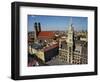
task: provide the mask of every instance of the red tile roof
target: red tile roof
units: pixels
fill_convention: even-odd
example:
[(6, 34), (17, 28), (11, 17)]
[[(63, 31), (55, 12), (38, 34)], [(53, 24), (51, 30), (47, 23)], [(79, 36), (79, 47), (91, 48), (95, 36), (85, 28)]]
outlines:
[(43, 31), (38, 34), (38, 38), (42, 39), (46, 39), (53, 38), (55, 36), (54, 32), (48, 31)]

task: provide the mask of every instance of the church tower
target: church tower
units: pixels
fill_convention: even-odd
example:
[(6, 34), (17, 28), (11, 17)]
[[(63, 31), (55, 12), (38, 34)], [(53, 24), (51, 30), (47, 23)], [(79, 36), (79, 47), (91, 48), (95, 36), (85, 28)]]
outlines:
[(68, 34), (67, 43), (67, 51), (68, 49), (67, 62), (70, 64), (74, 63), (73, 62), (73, 56), (74, 44), (74, 30), (72, 24), (72, 17), (71, 20), (70, 18), (71, 22), (68, 29), (68, 33), (67, 36)]

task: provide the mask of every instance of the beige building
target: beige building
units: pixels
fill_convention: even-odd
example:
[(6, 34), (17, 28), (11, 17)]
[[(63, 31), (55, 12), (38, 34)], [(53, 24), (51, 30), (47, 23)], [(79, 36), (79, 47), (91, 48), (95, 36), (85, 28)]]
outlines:
[[(64, 44), (65, 49), (64, 47), (64, 49), (60, 48), (59, 51), (59, 57), (62, 61), (67, 63), (68, 64), (72, 64), (73, 62), (73, 55), (74, 41), (74, 30), (72, 26), (72, 24), (71, 24), (68, 29), (67, 36), (68, 34), (68, 36), (65, 41), (66, 41), (66, 44)], [(60, 43), (61, 45), (61, 41), (60, 39)], [(66, 46), (65, 47), (65, 45), (66, 45)]]
[(67, 62), (71, 64), (73, 63), (73, 51), (74, 39), (74, 31), (72, 25), (72, 23), (69, 27), (68, 32), (67, 45), (68, 54), (67, 55)]
[(44, 51), (39, 50), (36, 54), (36, 56), (42, 60), (44, 63), (45, 61)]

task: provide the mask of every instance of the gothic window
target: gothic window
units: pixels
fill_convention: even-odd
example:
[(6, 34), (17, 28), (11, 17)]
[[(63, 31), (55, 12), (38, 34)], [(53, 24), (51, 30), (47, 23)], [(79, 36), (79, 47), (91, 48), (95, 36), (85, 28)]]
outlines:
[(69, 47), (69, 52), (71, 52), (71, 47)]
[(72, 41), (70, 38), (70, 43)]
[(71, 33), (70, 36), (71, 37), (72, 37)]

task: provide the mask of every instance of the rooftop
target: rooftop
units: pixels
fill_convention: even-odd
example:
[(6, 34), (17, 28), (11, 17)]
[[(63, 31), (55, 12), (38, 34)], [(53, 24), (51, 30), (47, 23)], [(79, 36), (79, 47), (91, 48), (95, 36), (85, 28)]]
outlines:
[(39, 33), (38, 36), (39, 39), (46, 39), (53, 38), (55, 35), (55, 33), (51, 31), (43, 31)]

